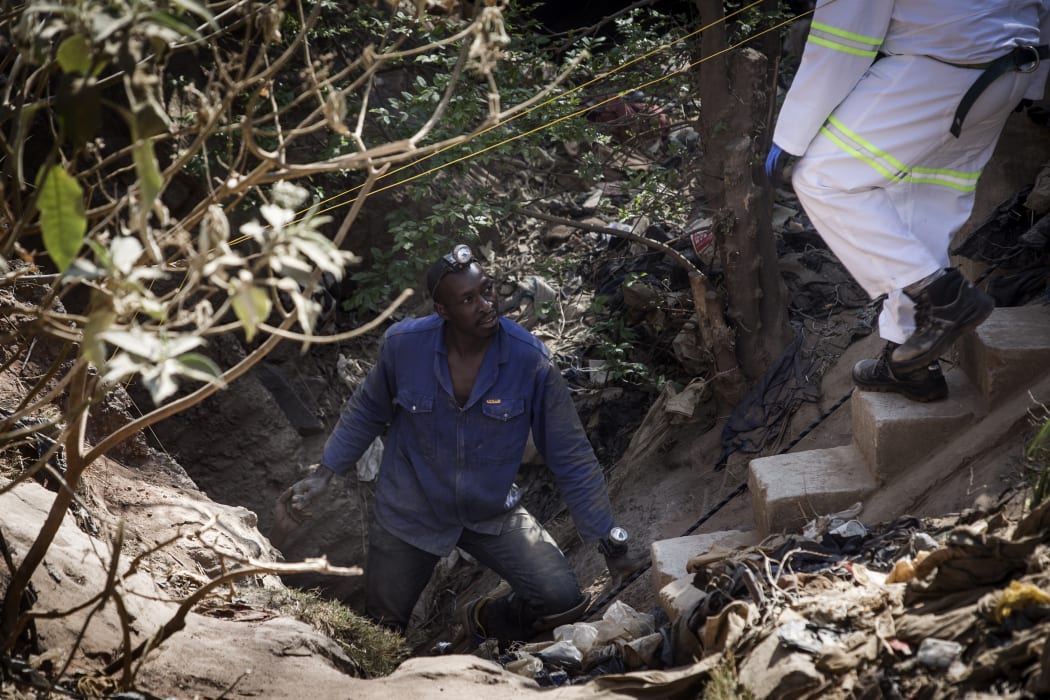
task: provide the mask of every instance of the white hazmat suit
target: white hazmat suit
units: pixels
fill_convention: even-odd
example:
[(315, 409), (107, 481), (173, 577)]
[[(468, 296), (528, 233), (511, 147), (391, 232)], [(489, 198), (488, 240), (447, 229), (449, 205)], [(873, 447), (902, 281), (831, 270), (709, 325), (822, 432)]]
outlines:
[[(971, 214), (977, 180), (993, 151), (1006, 118), (1022, 99), (1041, 99), (1050, 64), (1033, 47), (1046, 44), (1050, 36), (1050, 0), (818, 0), (801, 64), (779, 114), (773, 140), (784, 152), (802, 157), (794, 167), (792, 185), (807, 214), (832, 251), (871, 296), (888, 295), (879, 322), (881, 337), (902, 344), (915, 330), (913, 301), (901, 289), (949, 266), (948, 251), (952, 238)], [(956, 136), (950, 132), (962, 98), (992, 62), (1010, 55), (1017, 57), (1010, 69), (990, 82), (971, 105)]]

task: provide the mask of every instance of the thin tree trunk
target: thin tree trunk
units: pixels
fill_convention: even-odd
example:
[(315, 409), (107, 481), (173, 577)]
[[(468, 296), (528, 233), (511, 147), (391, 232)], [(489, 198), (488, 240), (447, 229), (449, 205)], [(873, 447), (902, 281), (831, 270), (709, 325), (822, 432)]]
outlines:
[(746, 379), (756, 379), (771, 365), (793, 335), (787, 320), (784, 286), (780, 275), (771, 223), (772, 191), (761, 169), (768, 139), (769, 116), (774, 87), (767, 58), (749, 47), (725, 53), (727, 43), (722, 0), (696, 0), (702, 23), (710, 26), (701, 34), (698, 85), (701, 102), (699, 129), (704, 150), (701, 168), (701, 184), (709, 206), (715, 213), (715, 235), (723, 268), (728, 302), (728, 315), (735, 329), (737, 357)]

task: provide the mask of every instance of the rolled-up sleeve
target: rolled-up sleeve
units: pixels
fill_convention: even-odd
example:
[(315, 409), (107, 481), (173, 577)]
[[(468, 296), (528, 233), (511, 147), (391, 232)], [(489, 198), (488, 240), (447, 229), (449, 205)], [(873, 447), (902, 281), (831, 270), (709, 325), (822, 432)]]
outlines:
[(533, 437), (537, 447), (554, 475), (562, 496), (568, 507), (578, 531), (585, 542), (605, 538), (615, 523), (603, 473), (586, 435), (565, 382), (556, 368), (549, 364), (537, 379), (538, 399), (532, 422)]

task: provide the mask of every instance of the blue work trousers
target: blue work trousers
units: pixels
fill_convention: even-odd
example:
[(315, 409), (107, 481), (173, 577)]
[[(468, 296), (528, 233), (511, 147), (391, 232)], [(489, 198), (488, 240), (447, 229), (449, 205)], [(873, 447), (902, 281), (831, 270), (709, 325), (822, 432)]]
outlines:
[[(487, 604), (484, 609), (485, 634), (504, 641), (529, 639), (537, 633), (536, 622), (544, 617), (568, 611), (582, 602), (583, 596), (571, 567), (554, 540), (531, 514), (519, 506), (506, 514), (499, 534), (481, 534), (465, 529), (456, 545), (502, 577), (512, 587), (512, 592)], [(417, 548), (397, 538), (374, 521), (370, 530), (366, 571), (366, 615), (384, 625), (402, 631), (406, 628), (413, 608), (427, 584), (440, 557)]]

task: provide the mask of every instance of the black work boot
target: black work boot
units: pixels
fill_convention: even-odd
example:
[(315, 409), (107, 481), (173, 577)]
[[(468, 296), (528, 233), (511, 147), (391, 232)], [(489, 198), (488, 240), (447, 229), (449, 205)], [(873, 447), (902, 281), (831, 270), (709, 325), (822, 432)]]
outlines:
[(917, 370), (904, 371), (896, 370), (890, 356), (898, 345), (889, 341), (878, 358), (861, 360), (853, 367), (852, 374), (856, 386), (860, 389), (866, 391), (899, 393), (912, 400), (920, 402), (931, 402), (945, 399), (948, 395), (947, 383), (937, 361)]
[(994, 299), (977, 288), (963, 277), (956, 268), (949, 268), (908, 286), (903, 290), (915, 303), (916, 329), (908, 339), (893, 351), (890, 360), (897, 375), (921, 369), (936, 361), (941, 353), (965, 332), (979, 325), (994, 309)]
[(464, 633), (471, 650), (480, 646), (489, 636), (486, 631), (486, 626), (483, 620), (484, 608), (494, 600), (490, 597), (484, 596), (470, 602), (462, 608), (461, 613)]

